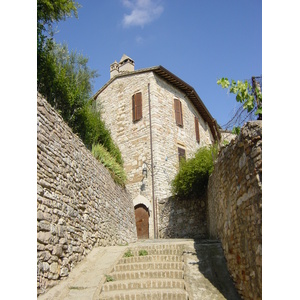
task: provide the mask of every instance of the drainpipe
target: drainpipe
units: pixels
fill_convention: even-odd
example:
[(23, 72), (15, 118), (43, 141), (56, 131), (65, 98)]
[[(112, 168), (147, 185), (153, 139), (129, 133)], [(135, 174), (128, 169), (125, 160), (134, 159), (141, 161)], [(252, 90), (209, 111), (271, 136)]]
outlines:
[(154, 183), (154, 174), (153, 170), (154, 166), (153, 161), (153, 154), (152, 135), (152, 131), (151, 116), (151, 112), (150, 93), (150, 83), (148, 83), (148, 94), (149, 112), (149, 117), (150, 135), (150, 142), (151, 160), (151, 166), (152, 184), (152, 193), (153, 211), (153, 216), (154, 234), (154, 238), (157, 238), (156, 229), (156, 211), (155, 202)]

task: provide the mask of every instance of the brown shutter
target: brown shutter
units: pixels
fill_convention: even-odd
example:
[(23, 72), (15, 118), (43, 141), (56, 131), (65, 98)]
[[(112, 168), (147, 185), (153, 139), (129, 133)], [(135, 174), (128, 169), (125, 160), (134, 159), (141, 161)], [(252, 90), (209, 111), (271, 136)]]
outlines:
[(141, 92), (139, 92), (132, 96), (132, 116), (133, 122), (140, 120), (142, 117), (142, 96)]
[(199, 125), (199, 123), (197, 117), (195, 117), (195, 125), (196, 139), (197, 143), (201, 142), (200, 141)]
[(174, 100), (174, 106), (175, 114), (176, 124), (182, 126), (183, 126), (182, 109), (182, 105), (180, 101), (181, 100), (175, 99)]
[(136, 102), (135, 100), (136, 109), (135, 107), (136, 113), (136, 120), (140, 120), (142, 117), (142, 93), (140, 92), (135, 95)]
[(185, 149), (181, 148), (178, 147), (178, 151), (179, 163), (181, 159), (182, 159), (186, 160)]
[(136, 121), (136, 113), (135, 110), (136, 112), (135, 107), (135, 95), (133, 95), (132, 98), (132, 120), (133, 122)]

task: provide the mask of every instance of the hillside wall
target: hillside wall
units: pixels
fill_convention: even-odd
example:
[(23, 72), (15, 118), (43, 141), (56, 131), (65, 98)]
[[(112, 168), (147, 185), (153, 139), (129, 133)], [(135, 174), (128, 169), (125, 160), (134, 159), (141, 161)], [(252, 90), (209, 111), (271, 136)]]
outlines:
[(239, 292), (244, 299), (262, 299), (262, 121), (254, 121), (246, 124), (241, 130), (240, 135), (230, 142), (230, 144), (222, 149), (215, 164), (213, 173), (209, 179), (208, 192), (208, 230), (211, 238), (217, 238), (221, 240), (229, 271), (234, 281)]
[(38, 94), (37, 101), (37, 282), (38, 294), (42, 293), (68, 275), (77, 262), (81, 261), (95, 246), (101, 246), (123, 244), (136, 241), (136, 229), (133, 202), (128, 193), (114, 182), (106, 168), (98, 162), (80, 140), (64, 122), (60, 115), (43, 99)]
[(207, 238), (208, 234), (207, 229), (207, 202), (206, 195), (199, 199), (177, 199), (172, 197), (164, 199), (158, 201), (158, 213), (159, 217), (158, 222), (159, 238)]

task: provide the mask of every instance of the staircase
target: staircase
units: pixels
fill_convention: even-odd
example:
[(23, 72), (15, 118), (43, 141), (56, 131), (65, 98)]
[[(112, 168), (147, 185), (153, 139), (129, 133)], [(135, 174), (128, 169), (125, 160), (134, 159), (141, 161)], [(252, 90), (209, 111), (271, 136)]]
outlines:
[(188, 294), (185, 288), (184, 273), (183, 250), (183, 245), (152, 245), (148, 246), (131, 248), (127, 250), (123, 256), (114, 267), (112, 272), (106, 275), (106, 281), (103, 285), (98, 299), (101, 300), (140, 300), (165, 299), (188, 300)]

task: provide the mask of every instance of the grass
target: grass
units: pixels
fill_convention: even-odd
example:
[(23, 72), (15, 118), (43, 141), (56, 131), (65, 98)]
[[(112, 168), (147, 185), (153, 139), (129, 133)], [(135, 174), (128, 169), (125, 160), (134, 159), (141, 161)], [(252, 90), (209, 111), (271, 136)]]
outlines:
[(92, 152), (93, 156), (103, 164), (110, 172), (114, 180), (114, 181), (123, 186), (124, 186), (127, 178), (126, 175), (124, 168), (116, 161), (115, 157), (114, 157), (107, 151), (105, 147), (100, 144), (97, 144), (92, 146)]
[(139, 256), (144, 256), (148, 255), (148, 252), (145, 250), (140, 250), (139, 252)]
[(108, 282), (115, 281), (115, 279), (110, 275), (105, 275), (107, 283)]
[(130, 249), (124, 253), (124, 257), (130, 257), (134, 256), (131, 250)]

